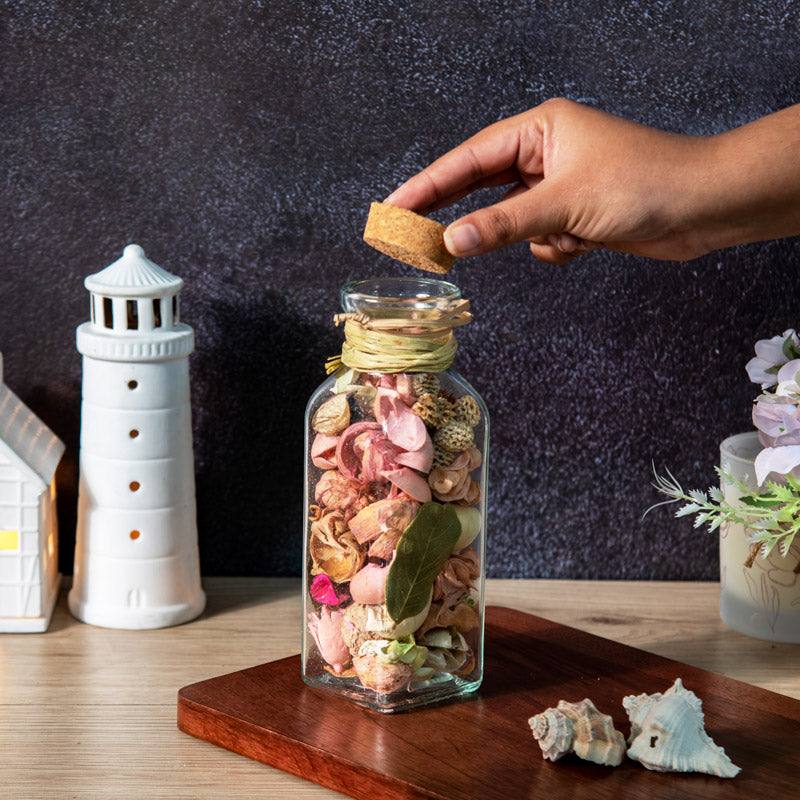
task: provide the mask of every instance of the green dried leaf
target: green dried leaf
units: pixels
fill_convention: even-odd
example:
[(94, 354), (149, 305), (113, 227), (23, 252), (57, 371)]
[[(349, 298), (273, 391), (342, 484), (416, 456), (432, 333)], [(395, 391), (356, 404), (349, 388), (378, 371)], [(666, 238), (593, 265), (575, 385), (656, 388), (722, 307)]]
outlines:
[(429, 501), (423, 505), (398, 542), (396, 556), (390, 568), (386, 585), (386, 605), (390, 616), (396, 623), (422, 612), (429, 600), (435, 577), (443, 567), (461, 533), (460, 522), (452, 507)]

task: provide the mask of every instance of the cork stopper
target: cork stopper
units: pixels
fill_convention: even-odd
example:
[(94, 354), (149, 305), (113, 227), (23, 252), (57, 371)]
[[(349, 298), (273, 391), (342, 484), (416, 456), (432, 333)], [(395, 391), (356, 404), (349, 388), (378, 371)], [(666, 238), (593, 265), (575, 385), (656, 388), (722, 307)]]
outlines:
[(456, 259), (446, 249), (443, 236), (446, 227), (435, 221), (412, 212), (386, 203), (372, 202), (364, 233), (364, 241), (375, 249), (395, 259), (420, 269), (439, 274), (447, 274)]

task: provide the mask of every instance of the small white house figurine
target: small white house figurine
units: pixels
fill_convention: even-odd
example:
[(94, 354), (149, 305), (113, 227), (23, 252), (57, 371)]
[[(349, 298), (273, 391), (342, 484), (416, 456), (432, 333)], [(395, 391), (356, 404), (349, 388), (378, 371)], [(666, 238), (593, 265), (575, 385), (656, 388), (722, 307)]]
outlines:
[(73, 586), (69, 596), (69, 608), (79, 620), (104, 627), (136, 629), (167, 627), (189, 621), (199, 615), (206, 605), (199, 574), (188, 358), (194, 347), (193, 329), (179, 321), (179, 292), (184, 282), (146, 258), (142, 248), (132, 243), (125, 248), (121, 258), (84, 282), (91, 295), (91, 320), (77, 328), (77, 347), (83, 357), (83, 387), (78, 522)]
[(65, 448), (63, 444), (3, 382), (3, 362), (0, 354), (0, 632), (42, 632), (47, 631), (59, 588), (55, 472)]

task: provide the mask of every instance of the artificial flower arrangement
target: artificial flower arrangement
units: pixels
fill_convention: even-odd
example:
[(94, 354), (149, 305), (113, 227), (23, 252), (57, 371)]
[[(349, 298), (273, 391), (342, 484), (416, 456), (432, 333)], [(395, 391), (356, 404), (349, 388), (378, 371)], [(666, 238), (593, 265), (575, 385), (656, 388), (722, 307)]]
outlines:
[[(671, 472), (666, 469), (666, 477), (655, 473), (655, 488), (670, 499), (652, 506), (646, 513), (659, 506), (679, 502), (684, 504), (674, 513), (678, 517), (695, 515), (694, 524), (696, 528), (706, 524), (711, 532), (726, 524), (741, 524), (749, 533), (750, 551), (745, 566), (751, 567), (757, 557), (768, 558), (775, 548), (786, 558), (800, 529), (800, 403), (800, 339), (792, 328), (781, 335), (758, 341), (755, 346), (755, 356), (745, 366), (751, 381), (760, 385), (762, 390), (754, 402), (752, 417), (762, 449), (755, 458), (754, 467), (757, 491), (725, 470), (716, 468), (723, 481), (736, 487), (741, 496), (735, 504), (727, 501), (719, 487), (710, 487), (707, 491), (697, 490), (685, 491)], [(793, 571), (800, 574), (800, 561)]]

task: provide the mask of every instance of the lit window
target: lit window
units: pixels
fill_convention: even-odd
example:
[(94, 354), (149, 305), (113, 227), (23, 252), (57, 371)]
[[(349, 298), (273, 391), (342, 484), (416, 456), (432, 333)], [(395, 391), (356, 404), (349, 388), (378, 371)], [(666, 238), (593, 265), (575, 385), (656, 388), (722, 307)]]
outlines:
[(19, 551), (19, 530), (0, 530), (0, 551)]

